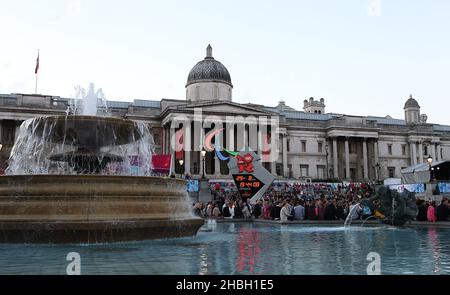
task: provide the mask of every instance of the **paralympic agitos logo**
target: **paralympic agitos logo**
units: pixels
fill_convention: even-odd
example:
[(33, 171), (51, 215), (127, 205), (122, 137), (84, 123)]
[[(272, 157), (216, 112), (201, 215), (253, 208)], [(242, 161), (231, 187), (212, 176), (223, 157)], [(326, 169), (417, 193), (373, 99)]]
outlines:
[(244, 116), (240, 115), (236, 116), (221, 116), (213, 115), (203, 116), (201, 108), (195, 108), (193, 114), (175, 114), (167, 119), (170, 120), (170, 145), (171, 151), (175, 152), (177, 159), (183, 159), (183, 152), (200, 151), (212, 152), (222, 161), (227, 161), (231, 157), (236, 157), (240, 151), (248, 148), (259, 154), (262, 162), (273, 162), (277, 160), (280, 152), (279, 136), (280, 132), (278, 118), (277, 116)]

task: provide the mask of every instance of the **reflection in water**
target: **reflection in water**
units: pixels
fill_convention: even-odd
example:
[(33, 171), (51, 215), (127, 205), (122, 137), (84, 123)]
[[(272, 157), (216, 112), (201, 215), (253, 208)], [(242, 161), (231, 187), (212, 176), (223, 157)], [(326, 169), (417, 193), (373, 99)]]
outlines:
[(239, 235), (237, 239), (237, 243), (239, 255), (236, 258), (236, 267), (237, 271), (243, 273), (247, 268), (248, 274), (254, 274), (255, 268), (256, 263), (258, 258), (261, 253), (259, 237), (258, 231), (252, 228), (246, 228), (244, 227), (239, 229)]
[(201, 245), (199, 248), (200, 255), (199, 260), (199, 270), (198, 274), (201, 275), (207, 275), (208, 273), (208, 259), (207, 250), (208, 246), (206, 245)]
[(433, 256), (435, 264), (434, 272), (439, 274), (440, 270), (440, 262), (441, 258), (440, 247), (439, 237), (436, 228), (429, 228), (428, 231), (428, 236), (431, 243), (432, 248), (433, 252)]
[(379, 227), (329, 227), (294, 225), (208, 222), (196, 237), (186, 238), (93, 245), (20, 245), (0, 244), (0, 274), (64, 274), (67, 266), (66, 255), (70, 252), (80, 252), (82, 274), (214, 274), (218, 275), (227, 274), (365, 274), (368, 263), (366, 257), (369, 252), (380, 253), (382, 274), (450, 274), (450, 229), (422, 229)]

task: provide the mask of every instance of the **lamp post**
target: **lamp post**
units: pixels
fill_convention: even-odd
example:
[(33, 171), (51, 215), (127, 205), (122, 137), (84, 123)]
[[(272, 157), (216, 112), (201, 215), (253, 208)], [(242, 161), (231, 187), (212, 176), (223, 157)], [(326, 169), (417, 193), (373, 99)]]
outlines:
[(430, 182), (432, 182), (434, 177), (433, 176), (433, 170), (432, 165), (433, 159), (430, 155), (427, 159), (427, 161), (429, 165), (430, 178)]
[(183, 169), (184, 171), (183, 167), (184, 161), (183, 159), (180, 159), (179, 162), (181, 170), (180, 173), (180, 178), (182, 178), (183, 174)]
[(199, 153), (201, 153), (202, 163), (202, 168), (203, 166), (202, 173), (202, 179), (205, 179), (205, 162), (206, 152), (203, 148), (202, 151)]
[(377, 177), (377, 183), (381, 182), (380, 181), (380, 171), (381, 167), (379, 163), (377, 162), (375, 166), (376, 167)]

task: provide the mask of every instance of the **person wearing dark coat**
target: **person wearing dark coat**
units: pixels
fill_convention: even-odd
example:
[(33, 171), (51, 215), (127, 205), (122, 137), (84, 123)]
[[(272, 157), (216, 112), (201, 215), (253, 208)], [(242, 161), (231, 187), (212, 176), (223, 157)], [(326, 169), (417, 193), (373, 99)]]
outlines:
[(336, 213), (337, 215), (336, 208), (336, 200), (332, 200), (334, 201), (329, 202), (325, 209), (324, 218), (326, 220), (335, 220), (336, 218)]
[(276, 202), (278, 203), (274, 206), (272, 206), (270, 214), (273, 221), (274, 220), (278, 220), (280, 219), (280, 215), (281, 207), (279, 202)]
[(308, 201), (306, 206), (305, 207), (305, 212), (306, 214), (305, 219), (308, 220), (317, 220), (318, 216), (317, 218), (315, 207), (311, 202), (312, 201)]
[(449, 219), (450, 213), (450, 209), (448, 205), (448, 199), (444, 198), (443, 198), (440, 205), (436, 208), (437, 221), (448, 221)]
[(418, 200), (417, 203), (418, 213), (416, 219), (418, 221), (427, 221), (427, 209), (428, 209), (426, 205), (424, 200)]
[(255, 218), (259, 218), (262, 214), (262, 200), (258, 200), (256, 204), (253, 206), (253, 210), (252, 214), (253, 214)]

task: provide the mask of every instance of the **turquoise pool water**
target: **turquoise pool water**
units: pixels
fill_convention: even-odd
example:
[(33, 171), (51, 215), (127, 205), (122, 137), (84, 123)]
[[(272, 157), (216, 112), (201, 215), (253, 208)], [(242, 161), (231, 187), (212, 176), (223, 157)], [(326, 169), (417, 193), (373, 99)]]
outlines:
[(377, 252), (381, 257), (381, 274), (450, 274), (450, 229), (426, 228), (422, 229), (381, 227), (335, 227), (248, 223), (223, 223), (207, 222), (196, 237), (98, 245), (22, 245), (0, 244), (0, 274), (65, 274), (68, 263), (66, 257), (69, 252), (78, 252), (80, 256), (81, 274), (178, 274), (182, 275), (197, 274), (366, 274), (368, 252)]

